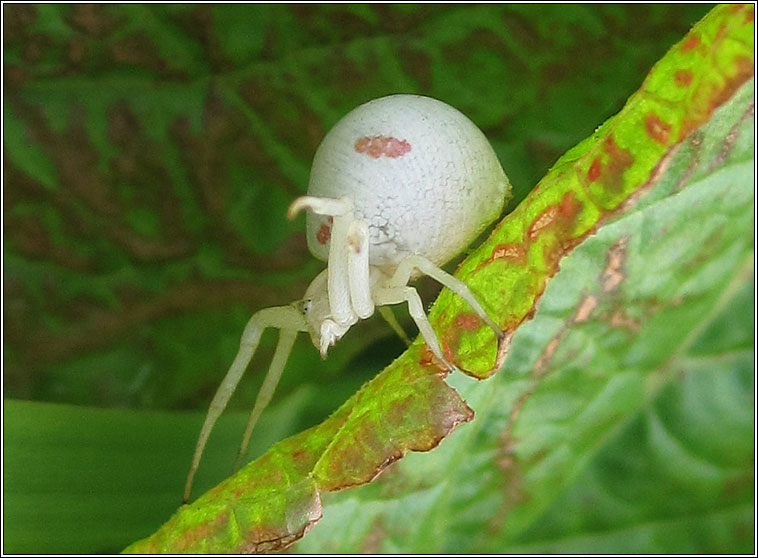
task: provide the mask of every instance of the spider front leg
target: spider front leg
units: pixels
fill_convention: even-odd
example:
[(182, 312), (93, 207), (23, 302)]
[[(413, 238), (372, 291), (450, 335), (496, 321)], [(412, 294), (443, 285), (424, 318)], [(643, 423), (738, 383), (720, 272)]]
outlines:
[(405, 286), (409, 281), (414, 269), (434, 279), (465, 300), (481, 320), (493, 330), (499, 339), (503, 338), (504, 334), (500, 327), (496, 325), (484, 309), (466, 284), (443, 270), (427, 259), (418, 255), (409, 255), (397, 267), (395, 272), (389, 281), (389, 286)]
[(297, 332), (308, 330), (302, 313), (292, 306), (263, 309), (255, 313), (248, 322), (242, 336), (239, 350), (230, 368), (212, 400), (198, 439), (194, 453), (191, 467), (185, 484), (184, 503), (189, 501), (194, 476), (197, 470), (211, 430), (227, 405), (258, 346), (262, 332), (269, 327), (280, 328), (280, 338), (270, 367), (255, 403), (240, 451), (240, 455), (244, 454), (254, 425), (263, 410), (270, 401), (290, 352)]
[[(376, 308), (371, 291), (373, 281), (370, 273), (369, 254), (369, 229), (365, 222), (353, 218), (353, 206), (348, 198), (335, 199), (303, 196), (294, 201), (288, 211), (288, 217), (292, 218), (302, 210), (309, 209), (315, 213), (333, 218), (328, 266), (328, 271), (330, 290), (330, 300), (336, 301), (332, 313), (340, 316), (342, 311), (347, 316), (345, 301), (346, 287), (350, 300), (350, 307), (358, 318), (365, 319), (373, 315)], [(397, 335), (409, 346), (411, 341), (389, 309), (380, 306), (377, 310)], [(347, 253), (347, 265), (344, 264), (344, 258)], [(347, 287), (343, 281), (347, 277)]]
[(288, 210), (288, 216), (291, 220), (301, 211), (306, 209), (323, 216), (329, 216), (333, 218), (328, 259), (328, 282), (327, 286), (331, 318), (338, 326), (350, 326), (357, 321), (357, 316), (353, 310), (351, 302), (349, 278), (349, 266), (350, 250), (348, 239), (350, 225), (354, 221), (353, 210), (353, 205), (349, 198), (345, 197), (337, 199), (308, 196), (301, 196), (292, 203)]
[(407, 285), (415, 269), (433, 278), (463, 298), (480, 318), (494, 331), (500, 341), (504, 336), (502, 330), (498, 327), (483, 308), (466, 284), (446, 272), (424, 257), (417, 255), (411, 255), (402, 260), (391, 277), (384, 282), (381, 289), (377, 289), (373, 299), (377, 305), (394, 304), (402, 302), (407, 302), (410, 314), (431, 351), (444, 365), (451, 369), (454, 368), (443, 356), (438, 338), (429, 322), (417, 293), (415, 289)]
[(377, 289), (374, 294), (374, 302), (378, 306), (397, 304), (405, 302), (408, 306), (410, 316), (414, 321), (427, 345), (437, 359), (449, 370), (453, 370), (454, 366), (444, 357), (438, 338), (432, 327), (424, 310), (422, 302), (415, 288), (407, 286), (389, 287), (382, 287)]
[(353, 220), (348, 227), (347, 243), (349, 248), (348, 257), (348, 282), (350, 293), (351, 306), (359, 318), (365, 319), (374, 314), (375, 306), (371, 291), (372, 282), (369, 258), (369, 229), (365, 222), (358, 220)]

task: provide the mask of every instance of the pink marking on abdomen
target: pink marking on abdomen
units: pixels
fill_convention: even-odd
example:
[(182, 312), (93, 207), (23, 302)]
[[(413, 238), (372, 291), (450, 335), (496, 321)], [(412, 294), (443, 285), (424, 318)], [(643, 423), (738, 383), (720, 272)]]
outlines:
[(377, 159), (383, 156), (390, 158), (396, 158), (401, 157), (411, 151), (411, 145), (405, 140), (399, 140), (393, 137), (385, 136), (375, 136), (371, 137), (365, 136), (357, 139), (354, 146), (356, 152), (365, 154), (373, 158)]

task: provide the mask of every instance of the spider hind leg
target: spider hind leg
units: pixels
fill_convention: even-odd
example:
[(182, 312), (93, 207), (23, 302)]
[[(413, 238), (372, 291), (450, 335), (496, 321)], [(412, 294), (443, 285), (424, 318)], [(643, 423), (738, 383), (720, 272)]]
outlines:
[(297, 333), (307, 329), (304, 317), (298, 310), (291, 306), (262, 309), (255, 313), (248, 322), (242, 336), (239, 350), (232, 364), (212, 400), (197, 441), (190, 470), (186, 481), (183, 502), (187, 503), (190, 497), (193, 480), (212, 429), (228, 403), (258, 346), (262, 332), (270, 326), (281, 330), (280, 338), (274, 358), (257, 400), (248, 426), (240, 453), (244, 453), (251, 433), (257, 418), (270, 400), (282, 371)]

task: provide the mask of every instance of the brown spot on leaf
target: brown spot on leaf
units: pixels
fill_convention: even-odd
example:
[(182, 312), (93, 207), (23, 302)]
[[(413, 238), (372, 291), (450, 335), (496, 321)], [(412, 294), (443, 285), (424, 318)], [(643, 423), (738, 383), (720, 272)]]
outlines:
[(693, 73), (689, 70), (677, 70), (674, 75), (675, 84), (679, 87), (685, 88), (689, 87), (692, 82), (693, 78)]
[(679, 191), (688, 184), (693, 174), (700, 164), (700, 160), (702, 148), (703, 134), (700, 130), (695, 130), (689, 137), (687, 141), (691, 150), (691, 160), (685, 172), (681, 176), (676, 186), (673, 190), (674, 193)]
[(625, 276), (623, 268), (626, 258), (626, 251), (629, 239), (629, 236), (624, 236), (611, 246), (607, 255), (606, 266), (601, 276), (601, 280), (604, 292), (609, 292), (618, 288)]
[(596, 181), (600, 176), (602, 172), (602, 164), (599, 158), (596, 157), (589, 168), (587, 173), (587, 177), (590, 182)]
[(742, 84), (753, 76), (754, 72), (754, 59), (744, 56), (736, 56), (734, 60), (735, 67), (735, 72), (727, 82), (726, 86), (721, 89), (713, 98), (710, 106), (711, 112), (716, 108), (731, 98), (734, 93)]
[[(439, 335), (443, 354), (448, 361), (456, 365), (458, 370), (469, 376), (480, 380), (488, 377), (498, 370), (501, 366), (510, 343), (511, 333), (506, 330), (500, 339), (490, 327), (486, 325), (478, 315), (472, 312), (462, 312), (457, 314), (448, 327), (443, 330)], [(461, 340), (465, 333), (477, 332), (483, 328), (487, 333), (491, 332), (491, 338), (497, 341), (497, 350), (494, 361), (488, 370), (478, 370), (474, 371), (466, 369), (459, 361), (461, 354)], [(492, 358), (491, 353), (492, 346), (488, 342), (472, 350), (473, 354), (469, 352), (470, 348), (466, 348), (467, 357), (472, 358), (476, 355), (488, 359)], [(444, 370), (443, 375), (449, 373), (433, 356), (425, 344), (424, 348), (428, 350), (428, 354), (422, 354), (422, 359), (426, 359), (428, 364), (437, 363)]]
[(562, 195), (561, 203), (549, 206), (536, 217), (528, 229), (528, 236), (531, 241), (535, 241), (544, 230), (553, 227), (561, 229), (565, 229), (572, 224), (581, 210), (582, 204), (571, 190)]
[(738, 88), (754, 74), (754, 59), (743, 56), (736, 56), (734, 60), (733, 74), (726, 76), (726, 82), (706, 81), (700, 84), (696, 91), (698, 97), (693, 100), (690, 116), (684, 118), (679, 134), (680, 140), (707, 121), (715, 109), (731, 98)]
[(516, 450), (518, 441), (513, 433), (517, 420), (521, 410), (531, 396), (538, 384), (537, 380), (533, 380), (527, 389), (518, 397), (511, 410), (506, 427), (499, 437), (493, 463), (495, 469), (500, 471), (502, 475), (500, 482), (504, 493), (504, 497), (498, 511), (493, 516), (488, 525), (489, 529), (494, 532), (501, 531), (511, 509), (518, 505), (528, 501), (528, 495), (524, 490), (524, 477), (522, 465)]
[(626, 150), (622, 150), (615, 141), (612, 135), (608, 135), (603, 143), (606, 151), (611, 159), (622, 159)]
[[(440, 374), (425, 374), (416, 378), (418, 390), (403, 392), (402, 396), (388, 399), (382, 407), (382, 421), (357, 419), (347, 424), (349, 435), (337, 436), (330, 444), (327, 461), (322, 458), (314, 475), (319, 490), (332, 492), (372, 481), (392, 463), (404, 456), (409, 451), (428, 451), (434, 448), (460, 424), (472, 420), (474, 413), (455, 391), (447, 385)], [(381, 384), (389, 378), (385, 376), (377, 379), (368, 389), (381, 389)], [(425, 393), (426, 397), (418, 397), (417, 393)]]
[(381, 514), (374, 521), (369, 529), (368, 533), (364, 536), (360, 551), (361, 554), (375, 555), (379, 552), (382, 542), (386, 536), (386, 530)]
[[(593, 295), (585, 295), (579, 302), (575, 312), (545, 346), (535, 363), (532, 373), (539, 378), (548, 372), (548, 366), (555, 353), (571, 326), (576, 323), (581, 323), (588, 320), (600, 303), (600, 297)], [(615, 290), (624, 278), (623, 265), (625, 261), (626, 249), (629, 237), (623, 237), (609, 249), (606, 267), (601, 275), (602, 286), (605, 293)]]
[(753, 24), (755, 18), (754, 14), (755, 10), (755, 6), (754, 5), (750, 5), (747, 10), (744, 17), (743, 24), (746, 25)]
[(700, 44), (700, 40), (699, 36), (693, 33), (689, 37), (686, 41), (682, 44), (681, 49), (682, 52), (688, 52), (696, 48)]
[(627, 317), (623, 308), (616, 308), (611, 315), (608, 321), (612, 327), (623, 328), (628, 330), (632, 333), (637, 333), (642, 325), (637, 320)]
[(526, 249), (522, 243), (505, 243), (503, 244), (498, 244), (493, 248), (491, 256), (476, 267), (479, 269), (488, 265), (497, 260), (504, 260), (517, 265), (526, 265), (527, 253)]
[(482, 325), (482, 321), (476, 314), (463, 312), (457, 315), (453, 324), (455, 329), (471, 332), (477, 331)]
[(555, 220), (558, 213), (558, 207), (554, 205), (548, 207), (539, 214), (531, 224), (528, 230), (528, 235), (531, 241), (536, 240), (540, 233), (545, 229), (552, 225)]
[(746, 9), (742, 23), (744, 25), (750, 24), (754, 22), (754, 13), (755, 7), (753, 3), (749, 4), (733, 4), (729, 6), (729, 11), (733, 14), (737, 14), (744, 9)]
[(598, 298), (592, 295), (586, 295), (580, 302), (577, 308), (574, 318), (574, 323), (581, 323), (587, 321), (598, 304)]
[(538, 358), (533, 369), (533, 374), (536, 376), (542, 376), (546, 371), (549, 363), (558, 347), (563, 336), (564, 330), (562, 329), (559, 333), (550, 340)]
[(623, 176), (624, 171), (630, 167), (634, 161), (634, 157), (629, 150), (620, 148), (616, 143), (611, 134), (605, 140), (602, 145), (607, 155), (607, 160), (605, 166), (605, 170), (602, 175), (601, 182), (610, 192), (616, 192), (622, 190), (624, 185)]
[(644, 118), (646, 133), (653, 139), (662, 145), (667, 145), (671, 131), (671, 126), (661, 120), (659, 116), (653, 113), (648, 113)]
[(510, 349), (512, 339), (515, 333), (516, 325), (511, 325), (513, 326), (503, 328), (504, 334), (502, 338), (498, 339), (498, 343), (495, 364), (488, 374), (483, 377), (488, 377), (492, 374), (501, 369), (504, 363)]
[[(738, 138), (741, 127), (745, 120), (754, 118), (754, 100), (751, 101), (743, 113), (737, 123), (735, 123), (727, 134), (722, 144), (719, 154), (713, 159), (709, 165), (709, 169), (713, 169), (722, 165), (725, 159), (727, 158)], [(697, 135), (693, 134), (693, 138)]]
[[(315, 506), (308, 520), (300, 530), (296, 532), (285, 532), (279, 528), (261, 526), (254, 529), (247, 530), (242, 537), (245, 542), (231, 552), (233, 554), (261, 554), (274, 552), (283, 550), (287, 548), (303, 537), (322, 517), (321, 506), (319, 501), (316, 510)], [(203, 548), (199, 546), (196, 548)]]
[[(421, 348), (420, 352), (419, 363), (422, 367), (432, 369), (439, 373), (446, 375), (450, 372), (448, 369), (432, 352), (428, 345), (424, 344)], [(449, 346), (443, 347), (443, 352), (445, 352), (445, 356), (449, 361), (453, 356)]]

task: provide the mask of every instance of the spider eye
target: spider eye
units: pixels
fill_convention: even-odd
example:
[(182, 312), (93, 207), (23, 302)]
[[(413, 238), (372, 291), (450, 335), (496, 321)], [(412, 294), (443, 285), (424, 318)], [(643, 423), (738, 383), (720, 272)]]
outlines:
[(299, 311), (300, 309), (301, 313), (306, 314), (310, 311), (312, 304), (312, 299), (303, 299), (302, 301), (301, 299), (299, 306), (300, 306)]

